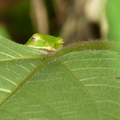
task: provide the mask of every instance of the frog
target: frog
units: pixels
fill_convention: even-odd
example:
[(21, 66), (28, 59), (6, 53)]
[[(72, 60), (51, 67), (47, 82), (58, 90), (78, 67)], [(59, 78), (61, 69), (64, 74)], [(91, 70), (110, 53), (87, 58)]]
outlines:
[(38, 33), (34, 33), (36, 34), (33, 34), (31, 38), (29, 39), (25, 45), (31, 47), (42, 50), (49, 52), (57, 51), (58, 50), (62, 48), (64, 43), (63, 39), (62, 38), (49, 35), (42, 34)]

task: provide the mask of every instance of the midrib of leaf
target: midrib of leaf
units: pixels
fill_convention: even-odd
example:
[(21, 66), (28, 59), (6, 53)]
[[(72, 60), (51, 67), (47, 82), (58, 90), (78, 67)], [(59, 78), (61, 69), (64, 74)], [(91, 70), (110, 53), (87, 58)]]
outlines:
[[(12, 93), (11, 91), (10, 93), (0, 104), (1, 107), (6, 101), (10, 99), (10, 97), (14, 95), (27, 81), (39, 70), (45, 65), (47, 64), (48, 60), (44, 62), (41, 63), (43, 64), (40, 64), (33, 69), (30, 73), (31, 74), (29, 74), (23, 79), (22, 80), (18, 85), (17, 83), (17, 87), (13, 90), (12, 89)], [(27, 57), (23, 58), (23, 57), (19, 59), (16, 60), (24, 60), (25, 58), (30, 59), (30, 58), (33, 59), (42, 57), (40, 56), (35, 56), (37, 57), (33, 56), (36, 58), (30, 57), (31, 58)], [(17, 59), (13, 59), (11, 60), (15, 60)]]
[(94, 104), (96, 107), (96, 108), (99, 112), (99, 117), (101, 120), (101, 112), (99, 106), (98, 106), (94, 97), (91, 93), (89, 89), (88, 88), (84, 86), (84, 84), (80, 81), (79, 80), (75, 74), (73, 74), (73, 73), (63, 62), (58, 59), (56, 60), (67, 70), (65, 71), (69, 71), (68, 72), (72, 77), (73, 75), (73, 77), (79, 85), (83, 87), (84, 89), (88, 94), (91, 99), (92, 97), (92, 100)]
[[(56, 53), (56, 56), (54, 56), (54, 53), (52, 58), (52, 56), (48, 57), (45, 61), (40, 64), (36, 65), (36, 67), (32, 70), (31, 71), (18, 85), (6, 99), (4, 99), (1, 105), (1, 107), (2, 105), (4, 110), (4, 102), (5, 104), (8, 99), (8, 102), (11, 98), (12, 100), (12, 96), (17, 94), (14, 94), (18, 91), (19, 92), (18, 90), (22, 89), (22, 86), (26, 84), (25, 83), (30, 79), (28, 78), (33, 78), (31, 77), (35, 75), (34, 74), (40, 70), (46, 66), (44, 65), (48, 65), (46, 64), (51, 62), (49, 61), (55, 61), (59, 62), (59, 63), (65, 70), (66, 72), (67, 70), (68, 74), (72, 76), (75, 80), (78, 85), (79, 86), (84, 88), (85, 92), (86, 93), (87, 93), (89, 100), (91, 100), (94, 105), (96, 106), (96, 110), (100, 112), (98, 112), (99, 114), (99, 118), (97, 119), (101, 119), (102, 115), (101, 116), (101, 112), (106, 114), (108, 114), (107, 112), (105, 113), (105, 112), (101, 110), (100, 106), (97, 102), (96, 104), (96, 99), (95, 97), (97, 96), (93, 96), (94, 94), (92, 96), (92, 93), (91, 88), (90, 90), (88, 86), (87, 86), (89, 82), (88, 81), (87, 85), (84, 85), (84, 82), (79, 81), (79, 80), (75, 73), (72, 73), (76, 71), (71, 71), (71, 69), (66, 66), (68, 65), (65, 65), (65, 64), (60, 58), (64, 56), (64, 55), (68, 54), (68, 57), (71, 57), (69, 55), (70, 51), (72, 53), (69, 49), (69, 52), (68, 53), (64, 53), (61, 55), (57, 55)], [(34, 57), (31, 58), (26, 59), (29, 60), (29, 59), (36, 60), (37, 58), (33, 59), (32, 58)], [(18, 61), (22, 60), (26, 60), (24, 57), (24, 59), (22, 58), (23, 59), (18, 59)], [(16, 112), (16, 114), (22, 115), (17, 112), (13, 110), (13, 112)], [(46, 101), (47, 104), (47, 100), (46, 99), (42, 99), (44, 100), (42, 101)], [(112, 114), (111, 116), (114, 116), (114, 119), (115, 117), (118, 118)], [(63, 115), (61, 115), (59, 116), (62, 118), (65, 118), (61, 116)], [(54, 108), (52, 109), (52, 107), (49, 109), (55, 110), (54, 109)], [(10, 62), (14, 59), (10, 60), (8, 61)], [(100, 83), (98, 87), (102, 85)], [(57, 112), (56, 110), (56, 114), (59, 115)], [(98, 60), (99, 60), (102, 58), (100, 57)], [(19, 58), (17, 55), (16, 58)], [(49, 105), (48, 103), (48, 107), (50, 107)], [(25, 116), (21, 116), (24, 117), (25, 119)], [(90, 54), (92, 52), (91, 50)], [(97, 50), (96, 53), (98, 53)], [(60, 57), (58, 58), (59, 57), (55, 57), (58, 56)], [(13, 60), (16, 61), (16, 59)], [(32, 93), (33, 92), (29, 93), (32, 94)], [(70, 58), (68, 59), (71, 60)], [(90, 60), (89, 58), (88, 61)], [(5, 60), (4, 62), (6, 62)], [(45, 89), (44, 87), (43, 89)], [(27, 90), (26, 92), (28, 92)], [(44, 97), (46, 98), (46, 96)], [(38, 58), (39, 59), (39, 56)], [(102, 67), (103, 69), (103, 66)], [(49, 93), (49, 90), (48, 91)], [(110, 117), (110, 114), (109, 115)]]
[[(34, 61), (34, 60), (39, 59), (43, 59), (45, 56), (46, 52), (35, 49), (29, 48), (31, 47), (26, 47), (26, 46), (15, 43), (2, 37), (0, 39), (0, 61), (2, 65), (3, 63), (7, 65), (6, 66), (4, 65), (4, 72), (8, 70), (10, 71), (9, 66), (9, 64), (13, 64), (17, 61), (18, 61), (16, 65), (19, 66), (19, 61), (24, 60), (30, 60), (30, 59)], [(4, 73), (1, 76), (1, 81), (4, 80), (6, 80), (6, 83), (8, 79), (9, 83), (13, 84), (13, 85), (15, 84), (14, 89), (7, 88), (9, 89), (4, 88), (4, 84), (1, 88), (2, 91), (5, 92), (5, 91), (9, 93), (5, 98), (0, 105), (1, 105), (13, 95), (25, 82), (26, 80), (27, 82), (27, 78), (29, 78), (33, 74), (35, 67), (30, 73), (30, 74), (25, 77), (21, 83), (21, 80), (19, 84), (12, 82), (14, 81), (10, 81), (13, 79), (6, 78)], [(16, 74), (16, 78), (18, 75), (20, 80), (20, 74), (16, 72), (15, 71), (17, 70), (12, 70), (11, 69), (12, 73)], [(2, 93), (5, 95), (7, 93)], [(23, 68), (27, 70), (27, 68)]]

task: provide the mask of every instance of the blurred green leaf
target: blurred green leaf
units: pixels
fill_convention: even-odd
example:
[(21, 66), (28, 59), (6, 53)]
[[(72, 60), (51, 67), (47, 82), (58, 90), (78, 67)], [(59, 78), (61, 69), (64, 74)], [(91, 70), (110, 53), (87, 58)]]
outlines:
[[(14, 0), (13, 5), (10, 1), (9, 7), (7, 7), (5, 11), (1, 12), (0, 13), (1, 19), (0, 19), (1, 21), (0, 22), (4, 24), (12, 37), (13, 40), (19, 43), (25, 43), (34, 32), (33, 31), (32, 25), (30, 17), (30, 0), (19, 0), (15, 2)], [(6, 0), (6, 4), (8, 3)]]
[[(106, 47), (104, 50), (100, 50), (100, 45), (104, 46), (102, 42), (98, 44), (92, 41), (92, 44), (86, 43), (82, 43), (77, 46), (72, 46), (52, 54), (46, 55), (42, 51), (34, 49), (21, 45), (17, 44), (13, 42), (0, 37), (0, 116), (1, 120), (74, 120), (120, 120), (119, 108), (120, 110), (120, 65), (119, 52), (110, 50)], [(91, 48), (94, 47), (94, 50)]]
[(108, 25), (108, 40), (116, 41), (120, 41), (120, 21), (119, 23), (120, 15), (120, 1), (118, 0), (107, 0), (107, 2), (105, 8), (106, 14)]
[(7, 29), (4, 25), (0, 24), (0, 34), (6, 38), (12, 39), (11, 38), (11, 36)]

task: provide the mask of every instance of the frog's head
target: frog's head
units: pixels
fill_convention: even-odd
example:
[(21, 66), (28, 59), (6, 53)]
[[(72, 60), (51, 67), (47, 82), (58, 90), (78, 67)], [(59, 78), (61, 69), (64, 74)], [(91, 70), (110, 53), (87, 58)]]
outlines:
[(39, 49), (45, 50), (49, 52), (54, 51), (55, 51), (62, 48), (63, 47), (63, 43), (64, 43), (62, 39), (60, 37), (56, 37), (48, 35), (45, 35), (37, 33), (35, 34), (30, 38), (26, 44), (28, 46), (33, 47)]

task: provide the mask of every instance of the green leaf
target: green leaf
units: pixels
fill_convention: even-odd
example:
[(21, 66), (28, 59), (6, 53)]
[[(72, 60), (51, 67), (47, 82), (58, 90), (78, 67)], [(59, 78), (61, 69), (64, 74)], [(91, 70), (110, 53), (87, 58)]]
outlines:
[(34, 49), (21, 45), (15, 43), (11, 41), (5, 39), (1, 37), (0, 40), (0, 116), (1, 120), (119, 120), (120, 118), (119, 109), (120, 111), (120, 72), (120, 59), (119, 52), (110, 50), (108, 43), (98, 42), (94, 42), (82, 43), (79, 45), (72, 46), (51, 54), (45, 55), (45, 53), (39, 50)]
[(107, 0), (106, 4), (105, 9), (106, 18), (108, 23), (107, 22), (108, 26), (108, 36), (107, 34), (108, 40), (117, 41), (119, 42), (120, 40), (120, 33), (119, 35), (120, 31), (120, 21), (119, 23), (120, 15), (120, 8), (119, 4), (120, 6), (120, 1), (118, 0)]

